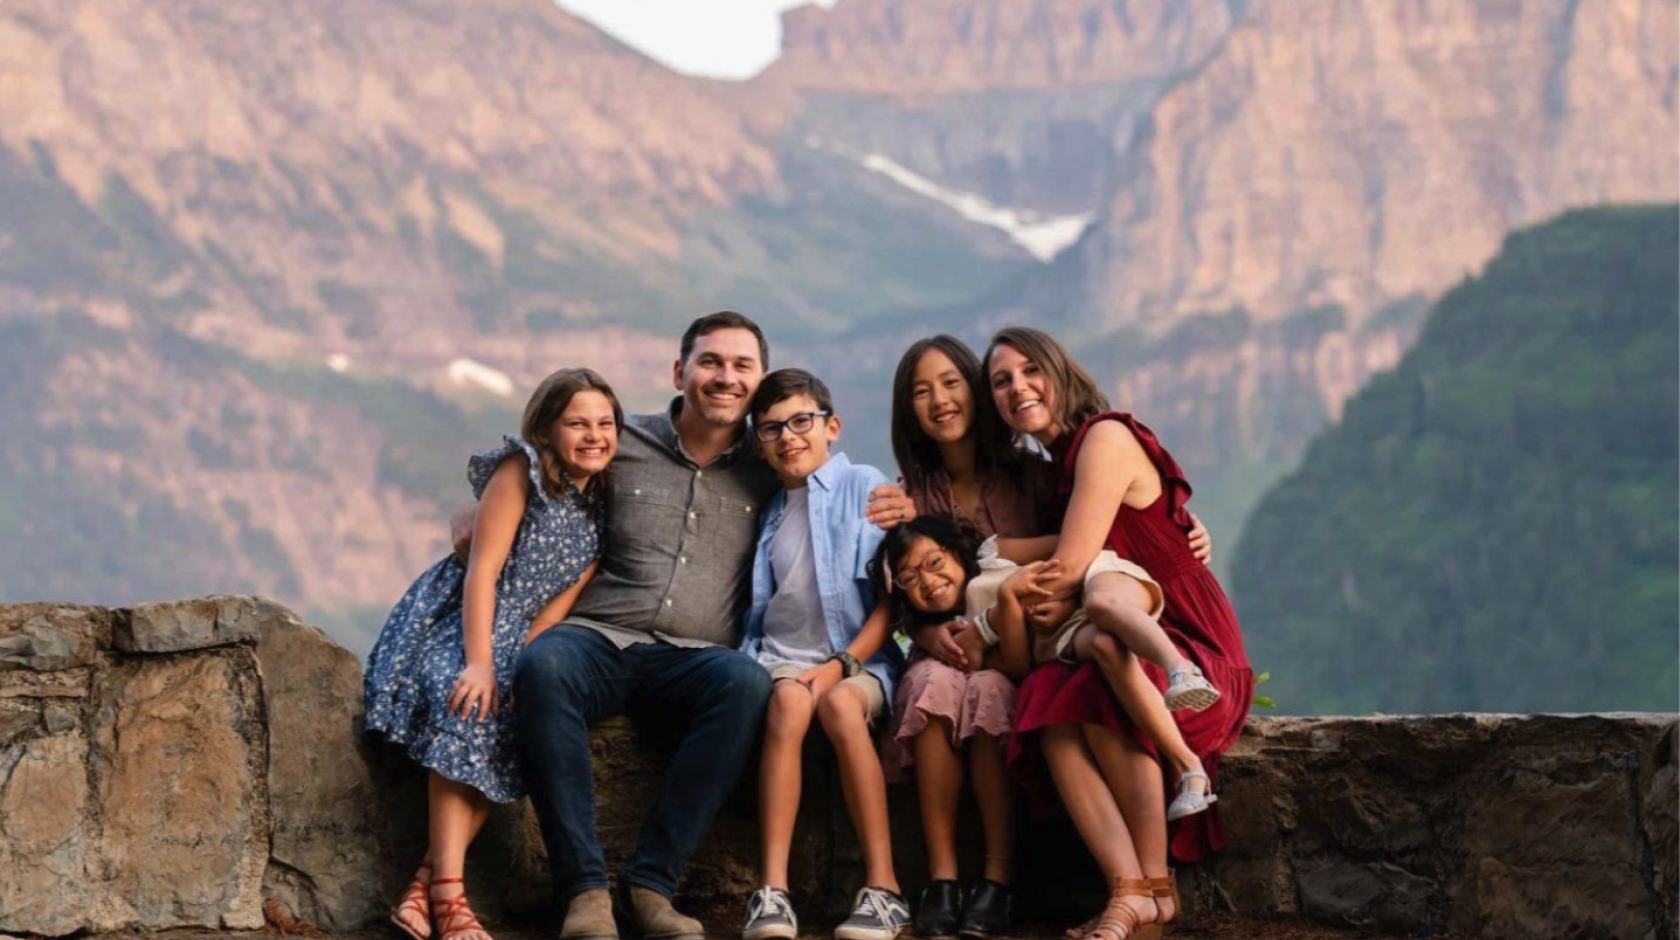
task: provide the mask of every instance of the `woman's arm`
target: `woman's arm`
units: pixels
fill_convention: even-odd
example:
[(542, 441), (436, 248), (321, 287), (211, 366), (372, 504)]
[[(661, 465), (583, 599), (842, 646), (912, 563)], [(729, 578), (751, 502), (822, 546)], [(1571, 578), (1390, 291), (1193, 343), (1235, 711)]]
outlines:
[(1082, 582), (1085, 571), (1102, 549), (1118, 513), (1128, 496), (1155, 498), (1160, 488), (1159, 475), (1131, 431), (1118, 421), (1101, 421), (1087, 432), (1075, 468), (1074, 487), (1054, 557), (1062, 561), (1062, 569), (1050, 587), (1053, 594), (1058, 595)]
[(451, 695), (449, 709), (464, 718), (472, 711), (481, 719), (498, 710), (500, 705), (492, 662), (492, 638), (496, 601), (496, 586), (513, 545), (529, 494), (529, 460), (520, 453), (501, 462), (485, 489), (474, 527), (472, 552), (465, 577), (463, 605), (463, 638), (466, 665)]
[(1028, 538), (998, 538), (998, 556), (1019, 565), (1047, 560), (1055, 554), (1060, 536), (1052, 534)]
[(522, 642), (522, 646), (527, 645), (540, 634), (549, 628), (565, 620), (581, 592), (592, 578), (598, 567), (598, 561), (590, 564), (580, 575), (573, 585), (550, 600), (534, 616), (530, 627)]

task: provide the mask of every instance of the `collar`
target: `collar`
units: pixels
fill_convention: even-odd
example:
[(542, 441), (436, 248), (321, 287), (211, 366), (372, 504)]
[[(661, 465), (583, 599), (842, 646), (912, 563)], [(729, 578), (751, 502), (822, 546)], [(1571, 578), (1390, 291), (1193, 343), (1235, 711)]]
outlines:
[[(664, 412), (653, 413), (637, 417), (637, 423), (669, 451), (692, 464), (698, 464), (683, 447), (675, 426), (684, 406), (684, 398), (680, 395), (673, 397)], [(718, 461), (733, 460), (744, 452), (751, 454), (749, 429), (744, 425), (735, 443), (719, 455)]]
[(814, 484), (821, 486), (824, 491), (832, 491), (838, 479), (851, 465), (848, 457), (842, 452), (832, 452), (828, 460), (812, 474), (808, 481), (807, 486)]

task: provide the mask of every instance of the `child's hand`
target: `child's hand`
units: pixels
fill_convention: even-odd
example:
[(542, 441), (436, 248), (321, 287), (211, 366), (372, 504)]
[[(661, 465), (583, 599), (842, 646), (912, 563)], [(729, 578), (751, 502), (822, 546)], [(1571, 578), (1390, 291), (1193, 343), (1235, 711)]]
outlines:
[(1035, 562), (1019, 567), (1005, 582), (1001, 589), (1009, 592), (1025, 605), (1035, 598), (1049, 598), (1051, 594), (1051, 585), (1061, 573), (1061, 563), (1057, 558), (1046, 561)]
[(830, 689), (841, 682), (844, 677), (844, 665), (836, 660), (831, 660), (814, 667), (803, 674), (796, 681), (807, 686), (814, 698), (819, 698)]
[(1042, 633), (1053, 633), (1063, 625), (1080, 607), (1080, 600), (1076, 598), (1051, 598), (1033, 601), (1024, 604), (1025, 617), (1035, 632)]
[(500, 700), (492, 667), (486, 663), (469, 663), (461, 672), (452, 690), (447, 708), (449, 712), (463, 719), (474, 718), (481, 721), (500, 710)]
[(960, 645), (955, 642), (953, 626), (965, 622), (960, 620), (942, 624), (921, 626), (915, 630), (912, 639), (914, 645), (938, 661), (953, 668), (964, 670), (968, 668), (967, 657)]
[(979, 668), (984, 661), (986, 646), (978, 628), (964, 619), (950, 630), (950, 636), (961, 652), (962, 657), (961, 664), (955, 667), (967, 672), (971, 672)]

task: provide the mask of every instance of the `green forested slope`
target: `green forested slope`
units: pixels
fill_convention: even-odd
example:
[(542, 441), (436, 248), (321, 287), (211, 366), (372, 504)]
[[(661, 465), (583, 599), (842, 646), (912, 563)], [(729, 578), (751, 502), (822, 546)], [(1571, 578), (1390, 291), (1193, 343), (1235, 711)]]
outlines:
[(1668, 206), (1583, 210), (1513, 235), (1482, 274), (1449, 292), (1431, 313), (1420, 340), (1393, 373), (1380, 377), (1349, 402), (1341, 423), (1319, 435), (1298, 469), (1264, 499), (1249, 523), (1233, 564), (1232, 586), (1256, 669), (1270, 670), (1280, 710), (1299, 713), (1353, 712), (1667, 710), (1676, 709), (1680, 510), (1677, 500), (1680, 318), (1677, 212)]

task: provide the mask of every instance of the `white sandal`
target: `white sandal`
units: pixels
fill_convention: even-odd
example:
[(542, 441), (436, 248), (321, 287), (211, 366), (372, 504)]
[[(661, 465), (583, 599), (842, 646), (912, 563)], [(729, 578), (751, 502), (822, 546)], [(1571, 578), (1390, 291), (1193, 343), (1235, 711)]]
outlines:
[[(1173, 821), (1205, 811), (1219, 799), (1211, 790), (1211, 779), (1204, 771), (1192, 770), (1183, 773), (1177, 782), (1178, 794), (1167, 809), (1167, 821)], [(1188, 781), (1199, 779), (1210, 788), (1210, 792), (1200, 793), (1187, 788)]]
[(1165, 702), (1169, 710), (1189, 710), (1200, 712), (1220, 700), (1221, 694), (1203, 675), (1197, 667), (1190, 666), (1169, 672), (1169, 686), (1164, 694)]

